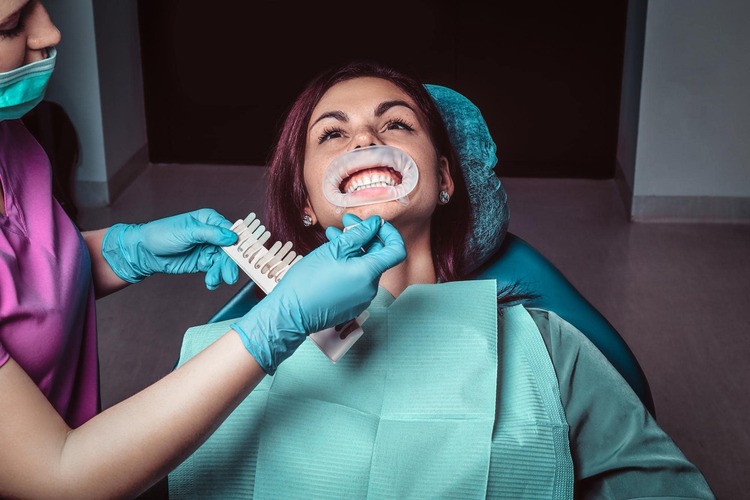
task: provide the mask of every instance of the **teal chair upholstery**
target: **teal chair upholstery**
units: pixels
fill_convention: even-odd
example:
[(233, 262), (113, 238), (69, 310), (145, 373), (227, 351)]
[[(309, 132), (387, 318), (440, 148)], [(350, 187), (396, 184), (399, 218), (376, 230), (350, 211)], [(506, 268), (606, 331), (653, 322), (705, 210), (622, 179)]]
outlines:
[[(591, 340), (630, 385), (651, 414), (655, 416), (654, 404), (647, 379), (632, 351), (617, 331), (605, 318), (565, 277), (547, 258), (520, 237), (508, 232), (497, 252), (471, 274), (470, 279), (496, 279), (500, 290), (518, 283), (523, 292), (532, 296), (525, 305), (552, 311), (576, 327)], [(260, 300), (257, 287), (249, 280), (208, 322), (217, 322), (242, 316)]]

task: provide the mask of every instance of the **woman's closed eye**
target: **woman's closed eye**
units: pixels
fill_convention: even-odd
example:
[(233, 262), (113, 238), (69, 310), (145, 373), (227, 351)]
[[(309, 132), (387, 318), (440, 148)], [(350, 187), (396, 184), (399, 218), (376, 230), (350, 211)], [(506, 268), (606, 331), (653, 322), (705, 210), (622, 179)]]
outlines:
[(0, 38), (4, 39), (13, 38), (21, 34), (24, 28), (22, 21), (19, 21), (15, 27), (10, 29), (4, 30), (0, 30)]
[(22, 8), (22, 9), (12, 16), (6, 21), (0, 24), (0, 39), (13, 38), (19, 35), (24, 31), (26, 12), (30, 3), (30, 2)]

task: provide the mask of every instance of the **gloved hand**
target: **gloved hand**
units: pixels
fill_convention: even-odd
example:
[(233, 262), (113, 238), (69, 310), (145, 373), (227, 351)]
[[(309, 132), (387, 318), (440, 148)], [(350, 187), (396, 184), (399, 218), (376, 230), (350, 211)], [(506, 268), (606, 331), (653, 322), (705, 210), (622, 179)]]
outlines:
[(207, 288), (212, 290), (218, 287), (222, 280), (231, 285), (238, 280), (238, 265), (219, 247), (234, 244), (238, 236), (229, 229), (231, 223), (213, 209), (201, 209), (192, 212), (173, 216), (142, 224), (115, 224), (105, 234), (102, 245), (102, 254), (113, 270), (122, 279), (130, 283), (135, 283), (155, 273), (180, 274), (206, 272), (205, 281)]
[[(380, 276), (388, 269), (403, 261), (406, 256), (405, 244), (399, 232), (389, 223), (381, 224), (381, 218), (373, 215), (344, 233), (336, 228), (328, 228), (326, 235), (330, 240), (304, 257), (288, 271), (272, 291), (245, 315), (230, 326), (240, 335), (244, 345), (268, 374), (273, 374), (281, 362), (290, 356), (309, 334), (349, 321), (366, 309), (376, 294)], [(348, 214), (344, 218), (344, 224), (348, 226), (359, 219)]]

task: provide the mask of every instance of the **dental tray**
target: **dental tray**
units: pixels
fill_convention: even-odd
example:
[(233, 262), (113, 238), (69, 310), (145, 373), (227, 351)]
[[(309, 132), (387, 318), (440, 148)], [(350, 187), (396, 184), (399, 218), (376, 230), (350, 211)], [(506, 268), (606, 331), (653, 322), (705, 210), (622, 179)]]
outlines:
[[(283, 243), (276, 241), (270, 248), (265, 246), (271, 236), (252, 211), (245, 219), (238, 220), (229, 228), (238, 235), (238, 241), (233, 245), (221, 247), (256, 284), (267, 294), (271, 292), (287, 271), (303, 257), (292, 250), (292, 242)], [(338, 361), (364, 333), (361, 327), (369, 315), (366, 310), (356, 318), (340, 325), (310, 334), (309, 337), (334, 364)]]

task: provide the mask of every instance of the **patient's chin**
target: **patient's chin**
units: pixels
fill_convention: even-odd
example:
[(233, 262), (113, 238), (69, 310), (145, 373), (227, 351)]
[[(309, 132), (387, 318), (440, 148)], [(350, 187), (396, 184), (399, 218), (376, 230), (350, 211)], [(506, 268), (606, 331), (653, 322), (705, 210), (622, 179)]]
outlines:
[(407, 207), (401, 203), (395, 200), (389, 201), (354, 207), (349, 207), (344, 209), (345, 213), (352, 213), (363, 219), (367, 218), (374, 215), (380, 216), (383, 220), (392, 221), (402, 217)]

